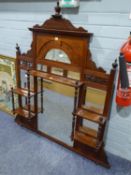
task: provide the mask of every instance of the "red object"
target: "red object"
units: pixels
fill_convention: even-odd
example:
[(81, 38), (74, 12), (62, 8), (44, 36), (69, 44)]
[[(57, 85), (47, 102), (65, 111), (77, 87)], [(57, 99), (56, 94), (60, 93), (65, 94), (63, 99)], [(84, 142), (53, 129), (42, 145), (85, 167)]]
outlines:
[(127, 69), (129, 81), (129, 88), (127, 89), (122, 89), (121, 86), (120, 82), (120, 78), (118, 78), (118, 83), (116, 97), (116, 102), (119, 106), (123, 106), (124, 107), (125, 106), (126, 107), (131, 105), (131, 65), (128, 65), (128, 62), (127, 64)]
[(127, 43), (126, 41), (120, 50), (120, 52), (122, 52), (123, 53), (125, 58), (127, 62), (131, 62), (131, 35), (130, 35), (127, 41)]
[(121, 53), (123, 53), (126, 61), (127, 72), (128, 74), (129, 84), (129, 88), (125, 89), (123, 89), (122, 90), (120, 81), (120, 77), (119, 75), (117, 89), (116, 99), (116, 103), (120, 106), (126, 107), (131, 105), (131, 35), (130, 35), (127, 41), (122, 47), (120, 50)]

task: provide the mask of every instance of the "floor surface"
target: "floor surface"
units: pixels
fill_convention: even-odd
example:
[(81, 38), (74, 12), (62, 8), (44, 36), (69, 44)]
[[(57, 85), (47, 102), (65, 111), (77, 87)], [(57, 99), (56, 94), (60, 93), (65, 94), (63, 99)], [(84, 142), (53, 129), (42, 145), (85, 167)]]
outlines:
[(111, 169), (106, 169), (98, 165), (93, 162), (82, 157), (68, 150), (63, 147), (52, 142), (26, 129), (21, 127), (15, 123), (13, 118), (6, 113), (0, 112), (0, 175), (131, 175), (131, 162), (120, 158), (109, 153), (108, 154), (108, 158), (111, 165)]

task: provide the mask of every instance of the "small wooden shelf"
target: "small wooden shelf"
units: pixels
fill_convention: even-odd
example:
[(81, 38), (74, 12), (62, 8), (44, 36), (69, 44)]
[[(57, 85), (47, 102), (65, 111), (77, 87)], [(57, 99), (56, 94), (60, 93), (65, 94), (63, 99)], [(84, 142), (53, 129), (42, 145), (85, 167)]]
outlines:
[(29, 119), (34, 118), (36, 115), (35, 113), (31, 112), (30, 114), (30, 118), (29, 117), (29, 111), (24, 109), (20, 107), (20, 108), (15, 109), (14, 113), (23, 117)]
[(79, 142), (89, 146), (89, 147), (96, 148), (97, 146), (97, 140), (93, 137), (88, 136), (83, 133), (78, 132), (76, 131), (74, 136), (74, 140), (78, 141)]
[[(31, 105), (30, 108), (31, 112), (34, 113), (35, 113), (35, 106)], [(27, 105), (22, 108), (28, 111), (28, 105)], [(37, 113), (41, 113), (41, 108), (38, 108), (37, 111)]]
[(71, 79), (56, 75), (40, 71), (35, 70), (31, 70), (30, 73), (30, 75), (43, 78), (44, 79), (45, 79), (53, 81), (66, 85), (74, 87), (78, 87), (82, 85), (84, 83), (77, 80)]
[(78, 131), (84, 134), (92, 137), (97, 138), (97, 131), (91, 128), (86, 127), (84, 126), (80, 126), (78, 130), (80, 130)]
[[(13, 92), (26, 97), (28, 96), (28, 90), (24, 88), (15, 88), (14, 90), (13, 88)], [(30, 97), (34, 96), (36, 94), (32, 91), (30, 91)]]
[(101, 115), (98, 114), (87, 110), (82, 108), (79, 108), (75, 114), (76, 115), (79, 117), (89, 120), (96, 123), (104, 123), (106, 120), (106, 118)]

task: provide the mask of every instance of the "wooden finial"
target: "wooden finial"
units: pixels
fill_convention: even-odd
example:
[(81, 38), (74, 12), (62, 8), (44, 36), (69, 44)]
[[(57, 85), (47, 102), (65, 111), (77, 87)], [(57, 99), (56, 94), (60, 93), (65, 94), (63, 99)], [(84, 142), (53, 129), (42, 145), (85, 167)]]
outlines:
[(117, 59), (115, 59), (114, 63), (112, 65), (113, 68), (116, 69), (118, 65), (117, 63)]
[(57, 1), (57, 6), (55, 8), (56, 15), (60, 15), (61, 11), (61, 9), (59, 5), (59, 1)]
[(16, 49), (18, 54), (21, 54), (20, 48), (17, 42), (16, 45)]
[(60, 15), (61, 11), (61, 7), (59, 5), (59, 0), (57, 2), (57, 6), (55, 8), (55, 15), (52, 16), (56, 18), (61, 18), (61, 13)]

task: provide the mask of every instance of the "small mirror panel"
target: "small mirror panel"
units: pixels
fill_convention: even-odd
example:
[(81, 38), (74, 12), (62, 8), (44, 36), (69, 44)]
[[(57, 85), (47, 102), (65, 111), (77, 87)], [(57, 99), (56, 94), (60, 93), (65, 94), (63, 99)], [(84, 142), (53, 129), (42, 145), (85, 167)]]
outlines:
[(68, 71), (68, 78), (75, 79), (76, 80), (80, 80), (80, 73), (78, 72)]
[(38, 64), (37, 65), (37, 70), (47, 72), (47, 66), (46, 65)]
[(71, 62), (68, 56), (63, 50), (57, 49), (52, 49), (48, 51), (45, 57), (45, 59), (55, 61), (64, 63), (71, 64)]
[(52, 67), (51, 72), (52, 73), (58, 75), (63, 76), (63, 69), (54, 67)]

